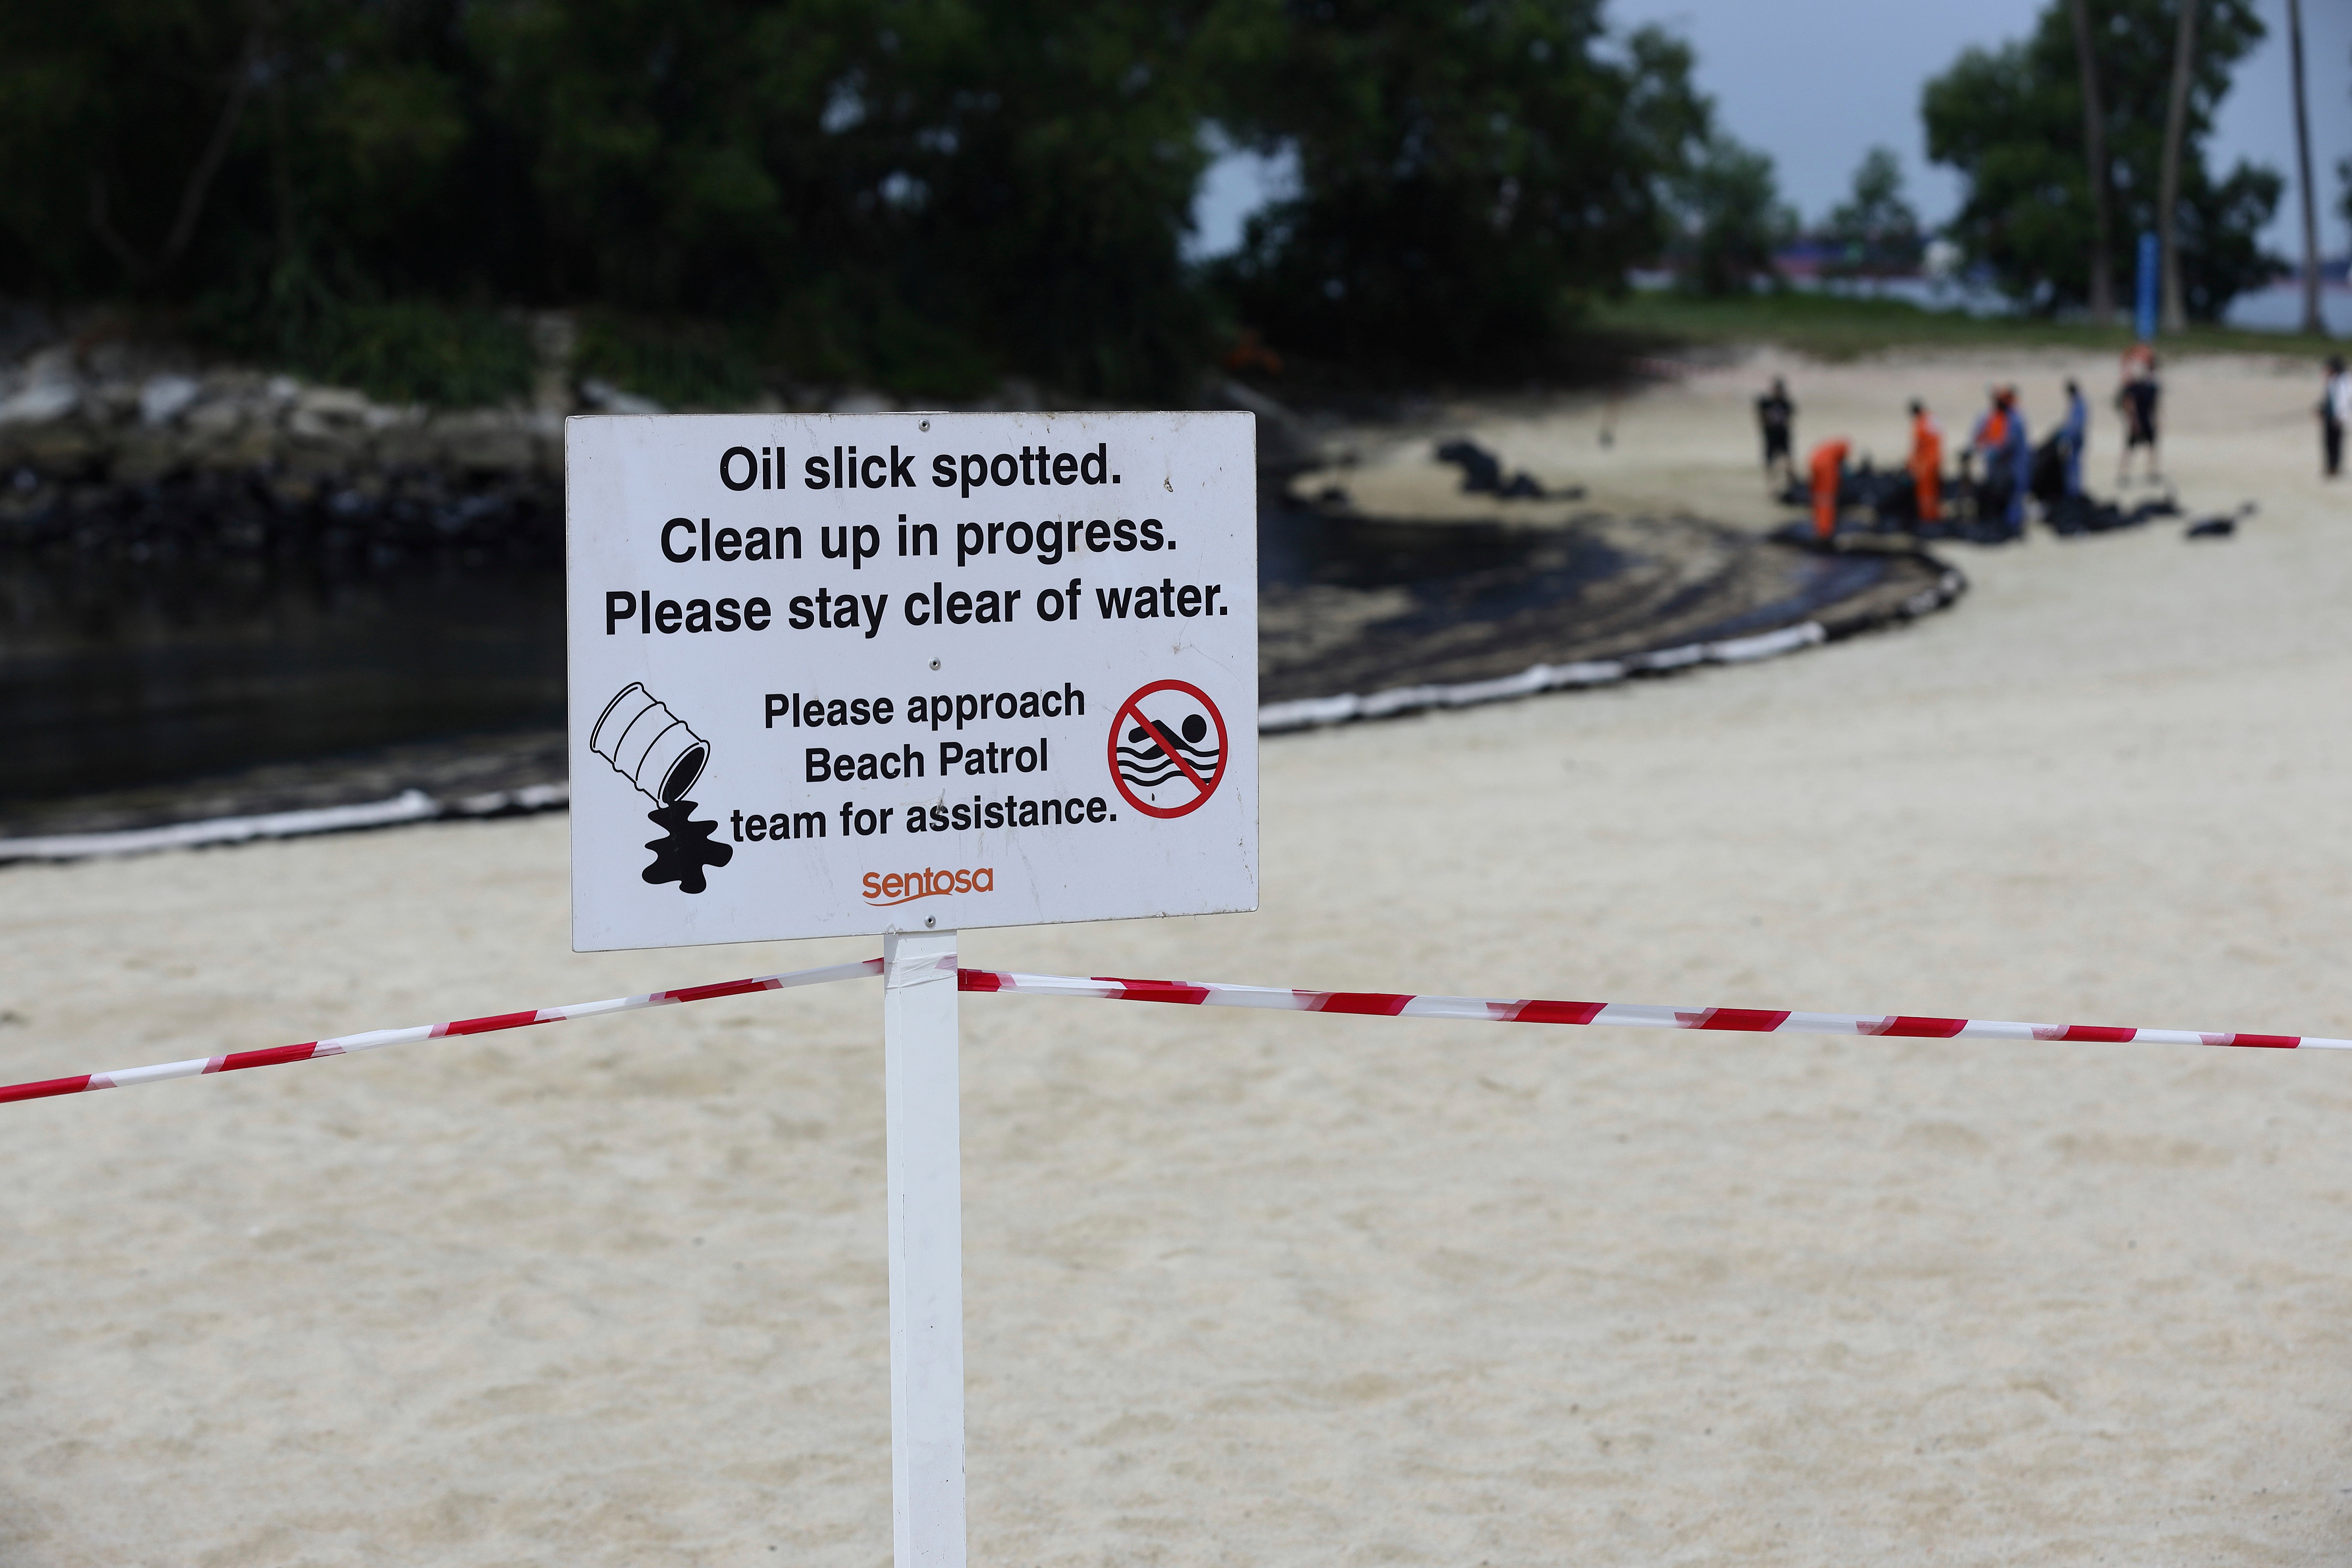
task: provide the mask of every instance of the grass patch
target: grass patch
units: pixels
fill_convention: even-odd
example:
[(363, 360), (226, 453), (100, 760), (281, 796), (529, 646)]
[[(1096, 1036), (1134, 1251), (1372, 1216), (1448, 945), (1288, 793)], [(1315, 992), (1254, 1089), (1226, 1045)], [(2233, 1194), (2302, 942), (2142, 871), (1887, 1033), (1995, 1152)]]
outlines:
[[(1792, 291), (1715, 300), (1669, 292), (1644, 292), (1601, 304), (1590, 321), (1601, 332), (1666, 344), (1771, 342), (1825, 360), (1844, 360), (1906, 347), (2034, 347), (2106, 350), (2119, 355), (2134, 340), (2129, 327), (2027, 319), (1971, 317), (1956, 311), (1928, 310), (1905, 301), (1850, 299)], [(2323, 337), (2253, 331), (2200, 324), (2182, 333), (2158, 337), (2160, 353), (2256, 353), (2320, 360), (2344, 344)]]
[(698, 321), (662, 321), (599, 310), (582, 317), (573, 370), (577, 377), (600, 379), (674, 409), (737, 409), (753, 404), (764, 387), (759, 358), (740, 335), (720, 324)]
[(422, 404), (446, 408), (494, 405), (529, 395), (536, 361), (528, 329), (520, 320), (498, 310), (424, 301), (357, 302), (314, 294), (294, 297), (294, 309), (278, 300), (216, 297), (199, 303), (190, 323), (195, 336), (214, 346), (327, 384), (355, 387), (379, 402)]
[(529, 395), (536, 358), (527, 327), (510, 316), (495, 310), (411, 303), (348, 305), (327, 318), (322, 333), (297, 367), (323, 382), (356, 386), (379, 401), (425, 404), (442, 407), (469, 407), (499, 404)]

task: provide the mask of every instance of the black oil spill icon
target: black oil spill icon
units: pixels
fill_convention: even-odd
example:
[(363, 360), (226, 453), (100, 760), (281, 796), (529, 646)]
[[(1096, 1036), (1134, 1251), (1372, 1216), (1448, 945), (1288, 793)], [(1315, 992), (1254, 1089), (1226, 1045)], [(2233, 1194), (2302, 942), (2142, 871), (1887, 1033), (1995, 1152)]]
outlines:
[(659, 804), (647, 816), (665, 835), (646, 844), (655, 856), (641, 876), (647, 884), (676, 883), (684, 894), (701, 894), (708, 887), (704, 868), (724, 867), (733, 858), (731, 846), (713, 841), (717, 822), (692, 818), (698, 804), (684, 796), (709, 763), (710, 746), (640, 684), (633, 681), (608, 704), (591, 733), (591, 747), (637, 789)]
[(655, 858), (641, 874), (647, 884), (676, 882), (684, 893), (699, 894), (707, 889), (704, 867), (721, 868), (732, 860), (731, 846), (712, 841), (717, 821), (691, 819), (698, 803), (682, 798), (648, 814), (648, 819), (665, 830), (666, 837), (646, 843)]

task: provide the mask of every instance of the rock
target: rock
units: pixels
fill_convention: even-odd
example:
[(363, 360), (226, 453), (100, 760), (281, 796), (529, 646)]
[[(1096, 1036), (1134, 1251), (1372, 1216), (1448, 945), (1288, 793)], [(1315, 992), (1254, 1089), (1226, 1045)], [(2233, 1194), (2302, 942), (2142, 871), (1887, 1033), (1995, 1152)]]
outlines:
[(534, 444), (527, 426), (518, 417), (495, 411), (479, 411), (452, 415), (434, 421), (432, 427), (444, 458), (449, 465), (469, 474), (525, 471), (535, 466)]
[(1203, 387), (1205, 406), (1249, 411), (1257, 416), (1257, 460), (1261, 473), (1290, 474), (1325, 463), (1321, 442), (1298, 415), (1272, 396), (1235, 379), (1214, 379)]
[(438, 441), (428, 421), (420, 417), (390, 425), (376, 434), (374, 447), (378, 462), (385, 468), (399, 469), (426, 468), (438, 460)]
[(223, 397), (199, 404), (186, 414), (184, 424), (192, 434), (207, 440), (218, 440), (231, 436), (247, 423), (247, 410), (233, 397)]
[(276, 444), (277, 463), (287, 474), (313, 479), (335, 478), (347, 471), (360, 456), (360, 443), (350, 432), (305, 430), (298, 426), (286, 432)]
[(577, 323), (571, 312), (541, 311), (531, 319), (530, 332), (536, 363), (533, 379), (532, 404), (535, 410), (568, 413), (574, 405), (570, 386), (570, 374), (577, 345)]
[(185, 469), (189, 465), (192, 443), (176, 434), (151, 424), (125, 430), (114, 439), (112, 458), (108, 466), (109, 478), (118, 485), (147, 486)]
[(373, 435), (398, 427), (422, 426), (425, 417), (425, 410), (415, 405), (399, 406), (368, 404), (361, 419), (364, 428)]
[(37, 426), (58, 421), (79, 406), (82, 401), (81, 388), (71, 380), (35, 379), (0, 405), (0, 426), (21, 425)]
[(299, 392), (294, 401), (296, 418), (307, 417), (322, 426), (356, 426), (363, 421), (372, 405), (364, 395), (353, 389), (332, 387), (309, 387)]
[(86, 421), (107, 424), (128, 424), (133, 421), (140, 408), (140, 384), (132, 381), (119, 379), (103, 382), (85, 390), (79, 416)]
[(276, 433), (269, 426), (257, 420), (247, 420), (234, 428), (232, 432), (216, 442), (198, 447), (196, 459), (200, 467), (218, 472), (264, 468), (273, 463), (276, 453)]
[(203, 390), (202, 384), (192, 377), (181, 374), (167, 374), (152, 376), (140, 390), (139, 411), (142, 424), (152, 428), (170, 425), (196, 402)]
[(111, 447), (104, 433), (79, 422), (52, 420), (40, 424), (0, 425), (0, 468), (28, 468), (40, 477), (54, 479), (88, 479), (102, 472)]
[(667, 412), (663, 405), (653, 400), (625, 392), (606, 382), (592, 378), (580, 384), (581, 399), (597, 412), (614, 415), (645, 416), (659, 415)]

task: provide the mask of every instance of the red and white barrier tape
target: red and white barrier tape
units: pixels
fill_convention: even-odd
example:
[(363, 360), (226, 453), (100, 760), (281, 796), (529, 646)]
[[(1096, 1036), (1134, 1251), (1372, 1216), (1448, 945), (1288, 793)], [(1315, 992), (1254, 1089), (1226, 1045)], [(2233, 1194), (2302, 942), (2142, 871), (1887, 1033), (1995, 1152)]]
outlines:
[(1195, 983), (961, 970), (959, 989), (1183, 1005), (1507, 1023), (1906, 1037), (2168, 1044), (2272, 1048), (2352, 1049), (2352, 1040), (2326, 1037), (2067, 1026), (1913, 1016), (1862, 1016), (1773, 1010), (1299, 990)]
[[(1109, 977), (1077, 977), (959, 969), (959, 990), (1213, 1006), (1484, 1022), (1946, 1039), (1960, 1038), (2087, 1043), (2142, 1043), (2278, 1049), (2352, 1049), (2352, 1039), (2264, 1034), (2164, 1030), (2095, 1026), (2069, 1026), (1916, 1016), (1867, 1016), (1772, 1010), (1305, 990)], [(215, 1073), (306, 1061), (446, 1037), (479, 1034), (649, 1007), (878, 975), (883, 961), (875, 960), (566, 1006), (512, 1013), (152, 1066), (0, 1087), (0, 1104)]]
[(301, 1062), (447, 1037), (475, 1035), (665, 1005), (877, 975), (883, 971), (879, 958), (862, 962), (619, 998), (362, 1034), (289, 1046), (0, 1087), (0, 1103), (122, 1088), (175, 1079)]

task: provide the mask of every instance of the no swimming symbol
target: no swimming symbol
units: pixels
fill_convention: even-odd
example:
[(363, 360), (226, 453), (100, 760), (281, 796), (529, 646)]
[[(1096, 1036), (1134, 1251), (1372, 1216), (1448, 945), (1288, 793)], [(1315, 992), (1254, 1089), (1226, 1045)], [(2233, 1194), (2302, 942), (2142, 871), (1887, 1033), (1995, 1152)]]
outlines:
[(1198, 809), (1214, 793), (1225, 772), (1229, 748), (1225, 724), (1216, 705), (1197, 686), (1171, 679), (1142, 687), (1119, 707), (1111, 728), (1108, 758), (1115, 784), (1128, 802), (1139, 811), (1156, 818), (1177, 818)]

